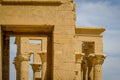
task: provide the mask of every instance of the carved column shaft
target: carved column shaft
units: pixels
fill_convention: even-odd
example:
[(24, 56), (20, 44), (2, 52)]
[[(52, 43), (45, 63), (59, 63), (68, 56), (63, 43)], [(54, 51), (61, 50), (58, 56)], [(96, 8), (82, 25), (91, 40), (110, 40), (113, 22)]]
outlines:
[(14, 64), (16, 71), (16, 80), (20, 80), (20, 62), (16, 60), (18, 59), (15, 57), (13, 64)]
[(95, 60), (94, 65), (94, 72), (95, 80), (102, 80), (102, 65), (106, 56), (104, 55), (96, 55), (95, 59), (93, 60)]
[(91, 57), (92, 64), (94, 67), (94, 80), (102, 80), (102, 65), (106, 56), (103, 54), (93, 54), (95, 55), (91, 54), (93, 55), (88, 56)]
[(21, 61), (21, 71), (20, 69), (21, 73), (21, 80), (29, 80), (29, 76), (28, 73), (29, 75), (28, 67), (29, 69), (28, 65), (29, 67), (28, 62), (29, 61)]
[(94, 79), (93, 74), (93, 66), (88, 66), (88, 80), (93, 80)]
[(75, 74), (75, 80), (82, 80), (81, 75), (82, 75), (81, 70), (81, 65), (83, 58), (84, 54), (77, 52), (75, 52), (76, 61), (75, 62), (75, 69), (76, 67)]
[(93, 74), (94, 70), (94, 66), (93, 61), (94, 54), (90, 54), (89, 56), (88, 54), (88, 80), (93, 80), (94, 78), (94, 72)]
[(98, 64), (94, 66), (94, 80), (102, 80), (102, 65), (100, 64)]
[(29, 80), (29, 74), (28, 76), (29, 72), (28, 70), (29, 66), (28, 62), (30, 58), (30, 55), (26, 54), (20, 54), (22, 55), (17, 55), (17, 57), (15, 57), (14, 62), (14, 63), (16, 70), (17, 74), (17, 78), (15, 79), (20, 80)]
[(82, 80), (88, 80), (88, 62), (86, 54), (83, 58), (82, 65)]
[(29, 66), (28, 62), (30, 58), (30, 55), (21, 54), (23, 55), (20, 56), (21, 60), (21, 65), (20, 63), (21, 71), (20, 69), (21, 73), (21, 80), (29, 80), (29, 71), (28, 70)]

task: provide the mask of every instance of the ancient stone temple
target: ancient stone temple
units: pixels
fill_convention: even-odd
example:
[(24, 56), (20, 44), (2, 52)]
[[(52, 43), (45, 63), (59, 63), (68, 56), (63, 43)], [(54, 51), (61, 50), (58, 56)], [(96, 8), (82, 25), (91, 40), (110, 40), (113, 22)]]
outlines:
[[(76, 20), (75, 7), (75, 2), (72, 0), (0, 0), (0, 80), (9, 80), (10, 75), (9, 71), (10, 63), (10, 55), (11, 55), (9, 51), (10, 47), (9, 45), (10, 43), (10, 37), (14, 36), (15, 38), (16, 36), (15, 43), (17, 46), (17, 51), (16, 56), (14, 59), (13, 64), (15, 65), (16, 73), (16, 80), (29, 80), (29, 72), (28, 67), (29, 65), (32, 67), (33, 73), (33, 80), (102, 80), (102, 65), (106, 56), (103, 52), (102, 33), (106, 30), (103, 28), (98, 28), (92, 27), (94, 28), (76, 26), (75, 24)], [(31, 55), (33, 55), (33, 62), (29, 64), (29, 63)]]

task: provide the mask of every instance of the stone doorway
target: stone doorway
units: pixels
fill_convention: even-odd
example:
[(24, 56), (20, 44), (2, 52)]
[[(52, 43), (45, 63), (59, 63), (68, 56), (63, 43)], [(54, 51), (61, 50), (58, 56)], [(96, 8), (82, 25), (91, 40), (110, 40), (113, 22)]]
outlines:
[[(53, 26), (47, 25), (43, 26), (27, 25), (24, 26), (24, 25), (19, 26), (21, 25), (3, 25), (1, 29), (2, 37), (1, 35), (2, 40), (1, 38), (3, 44), (2, 45), (1, 49), (2, 51), (2, 58), (1, 56), (2, 62), (2, 80), (9, 80), (9, 70), (10, 72), (9, 67), (10, 67), (9, 63), (10, 65), (9, 61), (10, 63), (9, 59), (10, 61), (9, 57), (10, 59), (9, 48), (11, 48), (7, 45), (9, 45), (9, 41), (11, 40), (9, 40), (11, 36), (20, 37), (46, 37), (47, 39), (47, 63), (46, 78), (48, 80), (52, 80), (52, 74), (53, 58), (52, 59), (53, 55), (52, 48), (53, 48), (52, 43), (53, 42), (52, 39)], [(24, 78), (16, 79), (19, 80), (25, 80), (27, 79), (25, 76)], [(37, 66), (34, 64), (30, 65), (34, 68), (34, 66)], [(34, 77), (34, 80), (38, 80), (40, 79), (36, 77), (35, 79)], [(20, 75), (19, 77), (21, 77)]]

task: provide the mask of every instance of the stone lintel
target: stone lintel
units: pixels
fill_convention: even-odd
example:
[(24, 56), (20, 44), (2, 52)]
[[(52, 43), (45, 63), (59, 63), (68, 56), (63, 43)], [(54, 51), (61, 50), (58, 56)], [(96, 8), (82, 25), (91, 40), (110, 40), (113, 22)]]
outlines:
[(34, 32), (37, 33), (41, 33), (39, 32), (44, 33), (52, 33), (54, 28), (54, 25), (47, 24), (39, 25), (13, 25), (10, 24), (6, 25), (2, 25), (2, 29), (7, 32), (8, 32), (9, 35), (11, 31), (13, 34), (15, 32), (20, 33), (25, 32), (29, 33), (30, 36), (30, 33), (28, 32), (32, 32), (31, 36)]

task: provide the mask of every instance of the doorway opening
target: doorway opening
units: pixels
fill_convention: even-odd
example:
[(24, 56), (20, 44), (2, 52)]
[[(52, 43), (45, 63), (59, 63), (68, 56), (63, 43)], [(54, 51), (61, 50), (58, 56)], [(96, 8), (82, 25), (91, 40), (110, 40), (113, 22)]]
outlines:
[[(52, 80), (52, 68), (53, 62), (52, 43), (52, 35), (53, 29), (49, 30), (49, 28), (46, 32), (46, 28), (41, 27), (43, 28), (42, 29), (37, 27), (36, 28), (33, 32), (30, 27), (23, 27), (23, 30), (20, 29), (22, 27), (19, 27), (3, 26), (2, 29), (3, 36), (2, 37), (3, 46), (2, 51), (2, 80), (40, 80), (43, 78), (47, 79)], [(16, 73), (16, 78), (13, 79), (12, 76), (13, 74), (15, 77), (14, 73), (15, 75)], [(32, 78), (31, 73), (32, 70), (33, 72), (33, 79), (30, 78)], [(13, 41), (16, 45), (16, 47), (13, 43), (12, 45)], [(13, 67), (12, 62), (14, 65), (14, 67)], [(46, 41), (44, 40), (45, 38), (46, 40)], [(27, 42), (24, 41), (28, 40), (27, 41)], [(13, 70), (11, 70), (12, 67)], [(30, 69), (31, 66), (31, 71)], [(20, 30), (18, 30), (19, 28)], [(10, 52), (9, 50), (10, 48)], [(8, 46), (9, 45), (11, 46)]]

